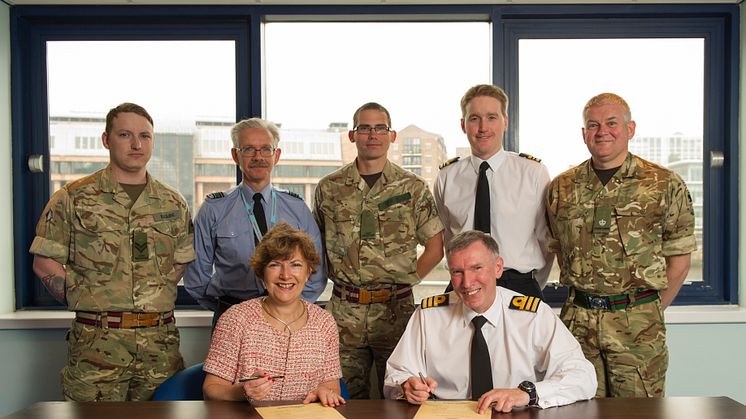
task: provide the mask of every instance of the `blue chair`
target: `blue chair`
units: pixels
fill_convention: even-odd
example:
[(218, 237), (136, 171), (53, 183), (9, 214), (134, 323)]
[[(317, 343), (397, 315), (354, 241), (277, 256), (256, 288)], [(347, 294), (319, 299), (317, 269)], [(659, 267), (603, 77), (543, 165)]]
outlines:
[(151, 400), (158, 401), (183, 400), (203, 400), (203, 394), (202, 387), (206, 374), (203, 370), (203, 363), (198, 363), (178, 372), (161, 384), (156, 390)]
[(349, 392), (345, 381), (343, 377), (339, 379), (340, 383), (340, 394), (344, 400), (349, 400)]

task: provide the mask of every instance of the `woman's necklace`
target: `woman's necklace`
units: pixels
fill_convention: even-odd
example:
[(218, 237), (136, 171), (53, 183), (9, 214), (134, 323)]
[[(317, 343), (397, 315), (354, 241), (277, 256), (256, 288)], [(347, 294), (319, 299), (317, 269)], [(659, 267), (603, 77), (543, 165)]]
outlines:
[[(264, 297), (261, 302), (262, 309), (267, 315), (281, 323), (288, 332), (288, 338), (286, 350), (285, 359), (284, 375), (287, 377), (287, 372), (289, 352), (292, 338), (292, 330), (289, 326), (301, 319), (306, 313), (306, 306), (301, 300), (302, 309), (301, 313), (297, 318), (293, 320), (288, 323), (271, 314), (268, 309), (265, 305), (266, 297)], [(282, 396), (284, 393), (284, 388), (287, 378), (282, 380), (282, 384), (280, 392)]]
[(299, 316), (295, 319), (289, 322), (284, 321), (270, 313), (269, 309), (266, 306), (266, 296), (262, 301), (261, 307), (267, 315), (281, 323), (290, 335), (292, 335), (292, 330), (289, 326), (301, 319), (305, 315), (306, 311), (306, 307), (303, 302), (299, 301), (302, 307), (302, 310)]

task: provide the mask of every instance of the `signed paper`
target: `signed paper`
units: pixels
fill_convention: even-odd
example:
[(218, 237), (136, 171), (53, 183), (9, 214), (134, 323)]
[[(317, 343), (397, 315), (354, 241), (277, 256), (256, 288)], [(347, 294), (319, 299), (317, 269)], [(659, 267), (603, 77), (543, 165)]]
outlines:
[(345, 419), (334, 407), (325, 407), (318, 403), (312, 403), (310, 404), (301, 404), (265, 407), (255, 407), (256, 411), (265, 419), (292, 419), (296, 418), (301, 419)]
[(413, 419), (431, 419), (429, 418), (454, 419), (485, 418), (491, 418), (492, 409), (488, 409), (485, 413), (481, 415), (477, 413), (477, 401), (440, 401), (428, 400), (421, 405)]

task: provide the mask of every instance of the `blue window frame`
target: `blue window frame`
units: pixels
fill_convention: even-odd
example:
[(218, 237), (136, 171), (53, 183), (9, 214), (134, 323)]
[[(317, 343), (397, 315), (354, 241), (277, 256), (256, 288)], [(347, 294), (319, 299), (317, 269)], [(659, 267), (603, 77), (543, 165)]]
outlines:
[[(518, 69), (520, 64), (517, 41), (528, 38), (677, 37), (705, 37), (705, 157), (712, 151), (723, 151), (727, 157), (723, 169), (704, 171), (705, 221), (706, 234), (704, 240), (705, 276), (703, 283), (685, 286), (676, 300), (676, 304), (721, 304), (737, 302), (737, 262), (738, 96), (739, 28), (738, 5), (530, 6), (477, 6), (215, 6), (175, 7), (126, 6), (16, 6), (11, 9), (11, 40), (14, 227), (16, 306), (20, 308), (58, 307), (31, 271), (32, 258), (27, 251), (34, 236), (34, 227), (49, 196), (49, 175), (30, 173), (26, 165), (26, 157), (37, 153), (46, 156), (45, 166), (49, 168), (45, 43), (54, 40), (193, 40), (230, 39), (236, 43), (236, 118), (262, 114), (261, 24), (270, 20), (325, 20), (376, 21), (394, 20), (489, 21), (493, 24), (493, 82), (506, 88), (514, 105), (505, 144), (507, 149), (517, 150)], [(560, 289), (547, 291), (547, 300), (557, 305), (567, 292)], [(180, 292), (178, 305), (195, 305), (185, 293)]]

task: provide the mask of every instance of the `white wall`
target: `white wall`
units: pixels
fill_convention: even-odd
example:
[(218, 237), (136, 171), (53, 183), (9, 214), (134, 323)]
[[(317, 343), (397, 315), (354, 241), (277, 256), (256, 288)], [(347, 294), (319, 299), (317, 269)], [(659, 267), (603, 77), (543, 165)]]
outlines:
[[(746, 347), (746, 323), (723, 323), (695, 324), (673, 324), (668, 326), (668, 339), (670, 354), (670, 364), (667, 382), (667, 395), (672, 396), (724, 395), (746, 404), (746, 360), (743, 354)], [(0, 330), (0, 417), (38, 401), (60, 399), (59, 372), (66, 359), (65, 330), (60, 329)], [(14, 303), (11, 217), (12, 205), (11, 174), (9, 32), (9, 7), (0, 1), (0, 314), (13, 312)], [(210, 329), (203, 327), (181, 327), (182, 344), (181, 350), (187, 364), (202, 362), (209, 344)], [(740, 280), (740, 301), (746, 304), (746, 246), (741, 245), (740, 252), (741, 267), (738, 273)], [(741, 208), (740, 243), (746, 236), (746, 208)], [(746, 114), (746, 102), (743, 83), (741, 89), (741, 121)], [(746, 148), (742, 145), (740, 153), (741, 173), (746, 169)], [(746, 27), (745, 9), (741, 4), (741, 28)], [(740, 184), (740, 195), (746, 197), (746, 185)], [(746, 72), (741, 68), (741, 81), (746, 80)], [(742, 126), (740, 138), (746, 138), (746, 131)], [(746, 41), (742, 35), (741, 46), (746, 45)]]

